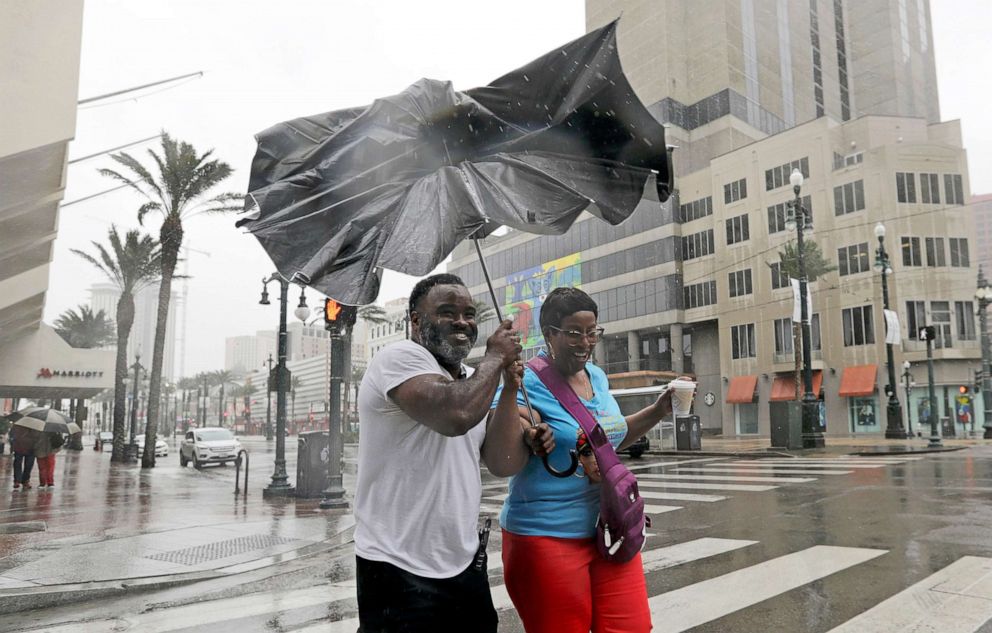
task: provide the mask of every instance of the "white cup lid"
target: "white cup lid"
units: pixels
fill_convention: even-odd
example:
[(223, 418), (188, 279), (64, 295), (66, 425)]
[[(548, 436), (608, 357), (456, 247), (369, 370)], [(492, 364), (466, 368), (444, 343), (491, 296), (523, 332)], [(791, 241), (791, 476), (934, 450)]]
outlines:
[(695, 382), (686, 380), (677, 380), (673, 380), (669, 383), (669, 387), (673, 389), (677, 389), (681, 390), (686, 389), (695, 389), (697, 385)]

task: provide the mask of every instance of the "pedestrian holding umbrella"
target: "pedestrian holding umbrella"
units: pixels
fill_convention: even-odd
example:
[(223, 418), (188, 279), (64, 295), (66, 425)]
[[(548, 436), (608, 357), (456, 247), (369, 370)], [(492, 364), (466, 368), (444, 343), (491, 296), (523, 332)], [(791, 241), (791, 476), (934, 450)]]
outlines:
[[(260, 132), (249, 183), (247, 216), (238, 222), (258, 239), (284, 278), (303, 284), (348, 305), (369, 304), (377, 298), (382, 268), (417, 276), (429, 274), (463, 239), (483, 237), (502, 225), (531, 233), (562, 235), (584, 210), (615, 226), (630, 216), (645, 194), (663, 203), (673, 189), (673, 170), (663, 128), (638, 99), (620, 68), (615, 21), (573, 41), (480, 88), (459, 92), (449, 82), (421, 79), (397, 95), (382, 98), (367, 107), (346, 109), (287, 121)], [(483, 260), (484, 273), (498, 314), (499, 306)]]
[(70, 435), (81, 433), (80, 427), (62, 412), (50, 408), (40, 407), (32, 407), (10, 414), (9, 418), (15, 427), (23, 427), (38, 432), (66, 434)]

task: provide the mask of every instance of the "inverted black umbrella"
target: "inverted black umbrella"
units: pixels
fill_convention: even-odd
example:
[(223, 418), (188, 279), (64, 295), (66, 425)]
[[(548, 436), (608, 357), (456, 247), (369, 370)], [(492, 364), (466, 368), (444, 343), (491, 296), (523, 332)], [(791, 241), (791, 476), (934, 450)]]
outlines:
[[(458, 93), (449, 82), (421, 79), (399, 94), (376, 100), (372, 105), (301, 118), (278, 124), (260, 133), (249, 184), (248, 216), (237, 223), (256, 236), (283, 276), (349, 305), (372, 303), (378, 294), (380, 269), (385, 268), (417, 276), (429, 274), (465, 237), (480, 238), (501, 225), (533, 233), (562, 234), (584, 209), (615, 226), (631, 215), (652, 178), (659, 201), (668, 199), (672, 186), (672, 168), (663, 128), (639, 101), (623, 74), (616, 46), (616, 21), (551, 52), (481, 88)], [(483, 261), (486, 279), (498, 313), (498, 303)], [(577, 462), (573, 450), (571, 469), (560, 474), (571, 475)]]

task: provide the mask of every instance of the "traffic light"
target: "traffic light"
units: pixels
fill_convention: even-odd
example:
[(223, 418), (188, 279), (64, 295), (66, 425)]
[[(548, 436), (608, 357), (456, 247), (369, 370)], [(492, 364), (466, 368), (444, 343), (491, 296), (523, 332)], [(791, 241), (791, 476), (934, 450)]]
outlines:
[(357, 313), (357, 307), (342, 304), (332, 299), (325, 299), (324, 310), (324, 314), (325, 328), (330, 331), (339, 333), (343, 333), (355, 324)]
[(962, 395), (966, 396), (968, 395), (970, 390), (968, 386), (966, 385), (962, 385), (960, 386), (959, 387), (959, 393)]
[(983, 371), (980, 369), (974, 369), (974, 390), (976, 394), (982, 391), (983, 375)]

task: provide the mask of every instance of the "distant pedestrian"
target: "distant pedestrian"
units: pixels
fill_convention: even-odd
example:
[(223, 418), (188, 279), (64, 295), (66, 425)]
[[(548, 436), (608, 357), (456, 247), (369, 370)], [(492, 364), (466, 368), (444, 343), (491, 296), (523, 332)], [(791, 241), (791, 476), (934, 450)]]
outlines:
[(34, 432), (24, 427), (18, 426), (12, 426), (9, 436), (14, 457), (13, 474), (14, 479), (13, 486), (15, 491), (22, 488), (26, 489), (30, 488), (30, 475), (35, 461), (34, 452)]
[(54, 482), (55, 454), (60, 449), (64, 442), (62, 435), (58, 433), (50, 433), (42, 432), (36, 434), (34, 446), (34, 456), (38, 464), (39, 482), (39, 487), (44, 488), (54, 488)]

